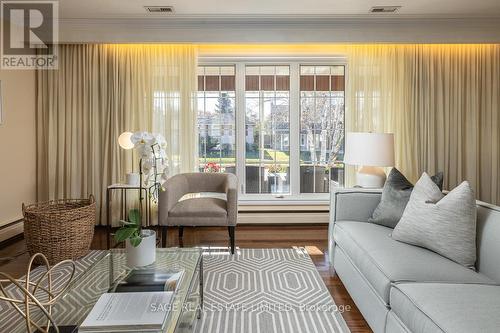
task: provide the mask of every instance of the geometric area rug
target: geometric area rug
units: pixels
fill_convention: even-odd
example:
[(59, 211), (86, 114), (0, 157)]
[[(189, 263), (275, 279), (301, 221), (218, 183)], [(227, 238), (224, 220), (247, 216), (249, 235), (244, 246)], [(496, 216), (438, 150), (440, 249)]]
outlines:
[[(26, 331), (25, 321), (8, 302), (0, 301), (0, 333), (10, 333)], [(103, 251), (93, 250), (83, 257), (75, 261), (76, 267), (75, 278), (83, 276), (88, 269), (103, 256)], [(52, 281), (56, 294), (60, 287), (66, 284), (67, 279), (71, 271), (69, 265), (64, 265), (54, 270)], [(77, 312), (83, 307), (87, 298), (86, 293), (81, 296), (82, 301), (76, 298), (73, 306), (64, 310), (69, 314)], [(11, 284), (5, 287), (9, 296), (18, 299), (22, 299), (22, 294), (18, 288)], [(45, 267), (37, 267), (31, 271), (31, 281), (36, 281), (46, 272)], [(103, 277), (89, 276), (85, 279), (94, 281), (97, 286)], [(42, 301), (47, 301), (46, 294), (37, 292), (37, 297)], [(92, 291), (88, 292), (89, 298), (93, 298)], [(34, 316), (38, 311), (30, 313)], [(90, 289), (94, 284), (89, 283)], [(46, 283), (43, 287), (47, 287)], [(24, 306), (20, 307), (24, 310)]]
[(198, 333), (230, 333), (234, 332), (251, 333), (311, 333), (328, 332), (343, 333), (350, 332), (341, 314), (307, 252), (302, 248), (290, 248), (286, 249), (241, 249), (232, 256), (225, 252), (220, 253), (212, 252), (204, 257), (204, 312), (202, 318), (196, 322), (194, 331)]

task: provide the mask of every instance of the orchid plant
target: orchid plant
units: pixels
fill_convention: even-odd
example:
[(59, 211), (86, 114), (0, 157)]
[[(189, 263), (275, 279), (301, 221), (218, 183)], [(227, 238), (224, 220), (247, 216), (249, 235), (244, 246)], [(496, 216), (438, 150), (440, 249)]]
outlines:
[(122, 225), (115, 235), (116, 241), (122, 241), (129, 239), (132, 246), (136, 247), (141, 243), (142, 225), (142, 204), (144, 199), (143, 194), (144, 189), (149, 190), (149, 196), (155, 203), (158, 200), (159, 192), (168, 178), (169, 169), (168, 166), (168, 160), (166, 152), (166, 141), (163, 135), (146, 132), (136, 132), (131, 136), (131, 140), (138, 153), (139, 159), (139, 174), (140, 178), (139, 187), (139, 209), (132, 209), (128, 215), (128, 221), (120, 221)]
[[(139, 164), (140, 173), (143, 177), (140, 184), (145, 186), (157, 184), (163, 185), (168, 177), (168, 161), (166, 151), (166, 141), (163, 135), (146, 132), (137, 132), (132, 135), (131, 140), (134, 145), (134, 148), (138, 151), (140, 159)], [(158, 191), (156, 195), (152, 197), (156, 200), (158, 196)]]

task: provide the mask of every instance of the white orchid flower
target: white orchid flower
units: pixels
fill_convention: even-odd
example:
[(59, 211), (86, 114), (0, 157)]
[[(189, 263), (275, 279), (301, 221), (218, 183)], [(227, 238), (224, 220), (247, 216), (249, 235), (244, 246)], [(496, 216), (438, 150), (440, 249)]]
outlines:
[(153, 162), (151, 158), (145, 158), (147, 159), (143, 159), (142, 163), (142, 167), (143, 173), (149, 175), (150, 172), (153, 167)]
[(167, 157), (167, 154), (165, 149), (161, 149), (161, 147), (156, 153), (156, 157), (162, 159), (162, 162), (160, 163), (164, 163), (164, 161)]
[(139, 158), (140, 158), (144, 160), (147, 159), (151, 159), (153, 156), (153, 151), (151, 147), (151, 146), (143, 144), (141, 145), (136, 146), (137, 152), (138, 150)]
[(151, 133), (143, 131), (138, 131), (140, 132), (136, 132), (131, 136), (131, 140), (133, 144), (137, 147), (137, 145), (147, 145), (151, 146), (154, 142), (155, 138), (154, 137)]
[(163, 150), (160, 146), (156, 145), (152, 147), (152, 151), (154, 152), (154, 156), (158, 159), (162, 159), (162, 160), (166, 158), (166, 152), (164, 148)]
[(162, 159), (166, 158), (166, 148), (167, 144), (166, 140), (163, 135), (159, 134), (155, 134), (155, 141), (157, 145), (157, 147), (155, 147), (155, 156)]
[(131, 140), (138, 152), (141, 159), (146, 159), (151, 157), (152, 156), (152, 152), (151, 145), (153, 144), (154, 140), (154, 139), (153, 135), (147, 132), (136, 132), (132, 135)]
[(165, 137), (161, 134), (158, 133), (154, 135), (156, 142), (161, 148), (165, 149), (167, 144)]
[[(135, 147), (138, 151), (141, 158), (151, 158), (154, 151), (155, 157), (160, 158), (166, 158), (166, 148), (167, 144), (165, 139), (163, 135), (159, 134), (154, 134), (144, 131), (136, 132), (132, 135), (131, 140)], [(155, 146), (153, 150), (152, 146)]]
[(161, 174), (159, 181), (161, 185), (168, 179), (169, 170), (168, 167), (168, 159), (166, 151), (167, 143), (165, 137), (162, 135), (157, 133), (155, 134), (144, 131), (135, 132), (131, 137), (131, 140), (138, 153), (138, 157), (142, 160), (142, 165), (141, 165), (143, 177), (143, 184), (149, 184), (152, 182), (157, 181), (156, 175)]

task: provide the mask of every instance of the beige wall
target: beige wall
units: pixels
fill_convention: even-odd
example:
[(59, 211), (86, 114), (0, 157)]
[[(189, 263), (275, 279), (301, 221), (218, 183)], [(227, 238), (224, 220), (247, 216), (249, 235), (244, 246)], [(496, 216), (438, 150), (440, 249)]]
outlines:
[(0, 70), (2, 101), (2, 123), (0, 127), (0, 228), (6, 224), (13, 222), (22, 218), (22, 202), (31, 203), (35, 201), (36, 191), (35, 112), (35, 72), (31, 70)]

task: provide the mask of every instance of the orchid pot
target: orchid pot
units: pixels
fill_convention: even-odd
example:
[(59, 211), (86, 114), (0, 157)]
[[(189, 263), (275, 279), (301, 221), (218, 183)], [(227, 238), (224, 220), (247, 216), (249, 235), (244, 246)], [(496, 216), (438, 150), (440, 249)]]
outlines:
[(146, 266), (152, 264), (156, 261), (156, 234), (154, 230), (146, 229), (142, 229), (141, 234), (141, 241), (139, 245), (135, 246), (132, 244), (130, 239), (126, 239), (126, 255), (127, 265), (129, 268), (140, 267)]

